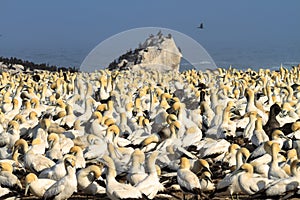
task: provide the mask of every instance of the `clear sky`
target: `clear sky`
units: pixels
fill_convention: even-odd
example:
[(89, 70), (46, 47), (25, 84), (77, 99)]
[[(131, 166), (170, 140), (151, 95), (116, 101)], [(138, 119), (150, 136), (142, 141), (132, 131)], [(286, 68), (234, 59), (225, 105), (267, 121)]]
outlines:
[[(83, 60), (86, 54), (101, 41), (115, 34), (132, 28), (152, 26), (169, 28), (183, 33), (193, 38), (205, 47), (214, 57), (220, 55), (220, 49), (245, 47), (245, 51), (253, 45), (259, 52), (259, 46), (275, 46), (277, 42), (282, 51), (290, 51), (288, 44), (300, 45), (300, 1), (296, 0), (283, 1), (279, 0), (226, 0), (205, 1), (199, 0), (184, 1), (172, 0), (157, 0), (145, 1), (139, 0), (126, 1), (122, 0), (118, 1), (114, 0), (107, 1), (93, 0), (53, 0), (49, 1), (31, 0), (0, 0), (0, 54), (13, 54), (12, 52), (24, 49), (24, 55), (28, 49), (37, 49), (43, 51), (43, 49), (77, 49), (81, 51), (79, 60)], [(202, 30), (196, 28), (200, 22), (204, 22), (204, 29)]]

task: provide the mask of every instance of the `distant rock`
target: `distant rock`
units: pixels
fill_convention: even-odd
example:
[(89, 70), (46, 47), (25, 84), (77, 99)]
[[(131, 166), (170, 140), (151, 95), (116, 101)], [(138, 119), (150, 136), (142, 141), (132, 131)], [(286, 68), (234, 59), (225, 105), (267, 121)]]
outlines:
[(133, 51), (131, 50), (126, 53), (122, 55), (116, 60), (109, 65), (108, 70), (125, 70), (127, 69), (138, 70), (142, 69), (147, 70), (156, 70), (164, 72), (167, 71), (179, 71), (180, 63), (182, 55), (170, 33), (166, 37), (160, 32), (156, 35), (150, 35), (143, 44), (139, 44), (138, 48)]
[(20, 72), (24, 71), (29, 72), (37, 70), (45, 70), (53, 72), (56, 71), (65, 71), (76, 72), (79, 70), (74, 67), (59, 67), (52, 65), (51, 66), (48, 64), (44, 63), (38, 64), (25, 60), (19, 59), (15, 57), (6, 58), (1, 56), (0, 57), (0, 71), (5, 71), (9, 70), (15, 72)]

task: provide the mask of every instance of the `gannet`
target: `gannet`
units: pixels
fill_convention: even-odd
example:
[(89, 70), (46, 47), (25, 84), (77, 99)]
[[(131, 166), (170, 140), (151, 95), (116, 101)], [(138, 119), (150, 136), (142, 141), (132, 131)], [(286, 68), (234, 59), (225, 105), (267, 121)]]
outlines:
[(44, 194), (43, 198), (46, 199), (53, 198), (58, 200), (61, 199), (66, 199), (72, 196), (72, 195), (77, 189), (77, 182), (75, 166), (75, 158), (69, 157), (67, 157), (64, 161), (65, 166), (67, 173), (66, 175), (51, 186), (48, 188)]
[(184, 191), (196, 194), (196, 195), (201, 194), (201, 186), (198, 177), (189, 169), (190, 167), (190, 162), (187, 158), (183, 157), (181, 159), (180, 165), (180, 169), (178, 169), (177, 174), (177, 181), (183, 191)]
[(146, 168), (148, 171), (148, 176), (146, 177), (141, 181), (134, 186), (138, 189), (150, 199), (153, 199), (158, 192), (164, 190), (164, 186), (159, 182), (159, 179), (155, 165), (155, 162), (157, 158), (159, 152), (157, 151), (153, 151), (149, 156), (146, 162)]
[(105, 193), (105, 189), (96, 182), (94, 181), (96, 180), (101, 176), (102, 172), (102, 166), (92, 165), (89, 166), (78, 171), (76, 174), (77, 179), (78, 183), (78, 189), (79, 191), (83, 191), (86, 194), (90, 194), (94, 195), (100, 193)]
[(30, 191), (35, 197), (42, 198), (46, 190), (56, 182), (55, 180), (44, 178), (39, 178), (33, 173), (29, 173), (25, 178), (25, 195), (27, 195), (29, 189)]
[(106, 181), (106, 192), (107, 196), (111, 199), (125, 199), (129, 198), (134, 199), (142, 198), (142, 193), (135, 187), (129, 184), (119, 183), (115, 178), (117, 174), (116, 175), (116, 170), (115, 165), (113, 161), (109, 156), (105, 155), (102, 158), (103, 163), (105, 164), (107, 168)]

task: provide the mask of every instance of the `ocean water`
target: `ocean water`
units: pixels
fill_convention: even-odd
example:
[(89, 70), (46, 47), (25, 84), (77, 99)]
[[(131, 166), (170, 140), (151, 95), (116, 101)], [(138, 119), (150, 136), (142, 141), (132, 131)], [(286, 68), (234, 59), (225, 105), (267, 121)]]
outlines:
[[(232, 45), (206, 45), (205, 48), (212, 58), (218, 67), (227, 68), (231, 66), (235, 68), (244, 70), (250, 68), (257, 71), (260, 68), (267, 68), (275, 70), (279, 68), (282, 65), (288, 68), (300, 64), (300, 45), (297, 43), (281, 44), (275, 41), (273, 44), (258, 46), (260, 45), (246, 45), (238, 46), (238, 44)], [(0, 48), (0, 56), (7, 57), (15, 57), (37, 63), (45, 63), (50, 65), (54, 65), (68, 67), (75, 67), (79, 68), (85, 57), (87, 56), (91, 49), (90, 47), (75, 46), (71, 48), (59, 47), (48, 47), (33, 48), (29, 47), (9, 48)], [(185, 69), (189, 68), (186, 62), (183, 62), (182, 68)], [(198, 62), (202, 62), (200, 58)]]

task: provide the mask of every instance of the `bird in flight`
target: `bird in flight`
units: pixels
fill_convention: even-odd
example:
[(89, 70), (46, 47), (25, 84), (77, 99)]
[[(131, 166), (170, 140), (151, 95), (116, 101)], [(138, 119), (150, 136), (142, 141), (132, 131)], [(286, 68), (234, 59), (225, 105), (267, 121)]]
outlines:
[(203, 25), (203, 23), (202, 23), (196, 28), (203, 29), (204, 28)]

